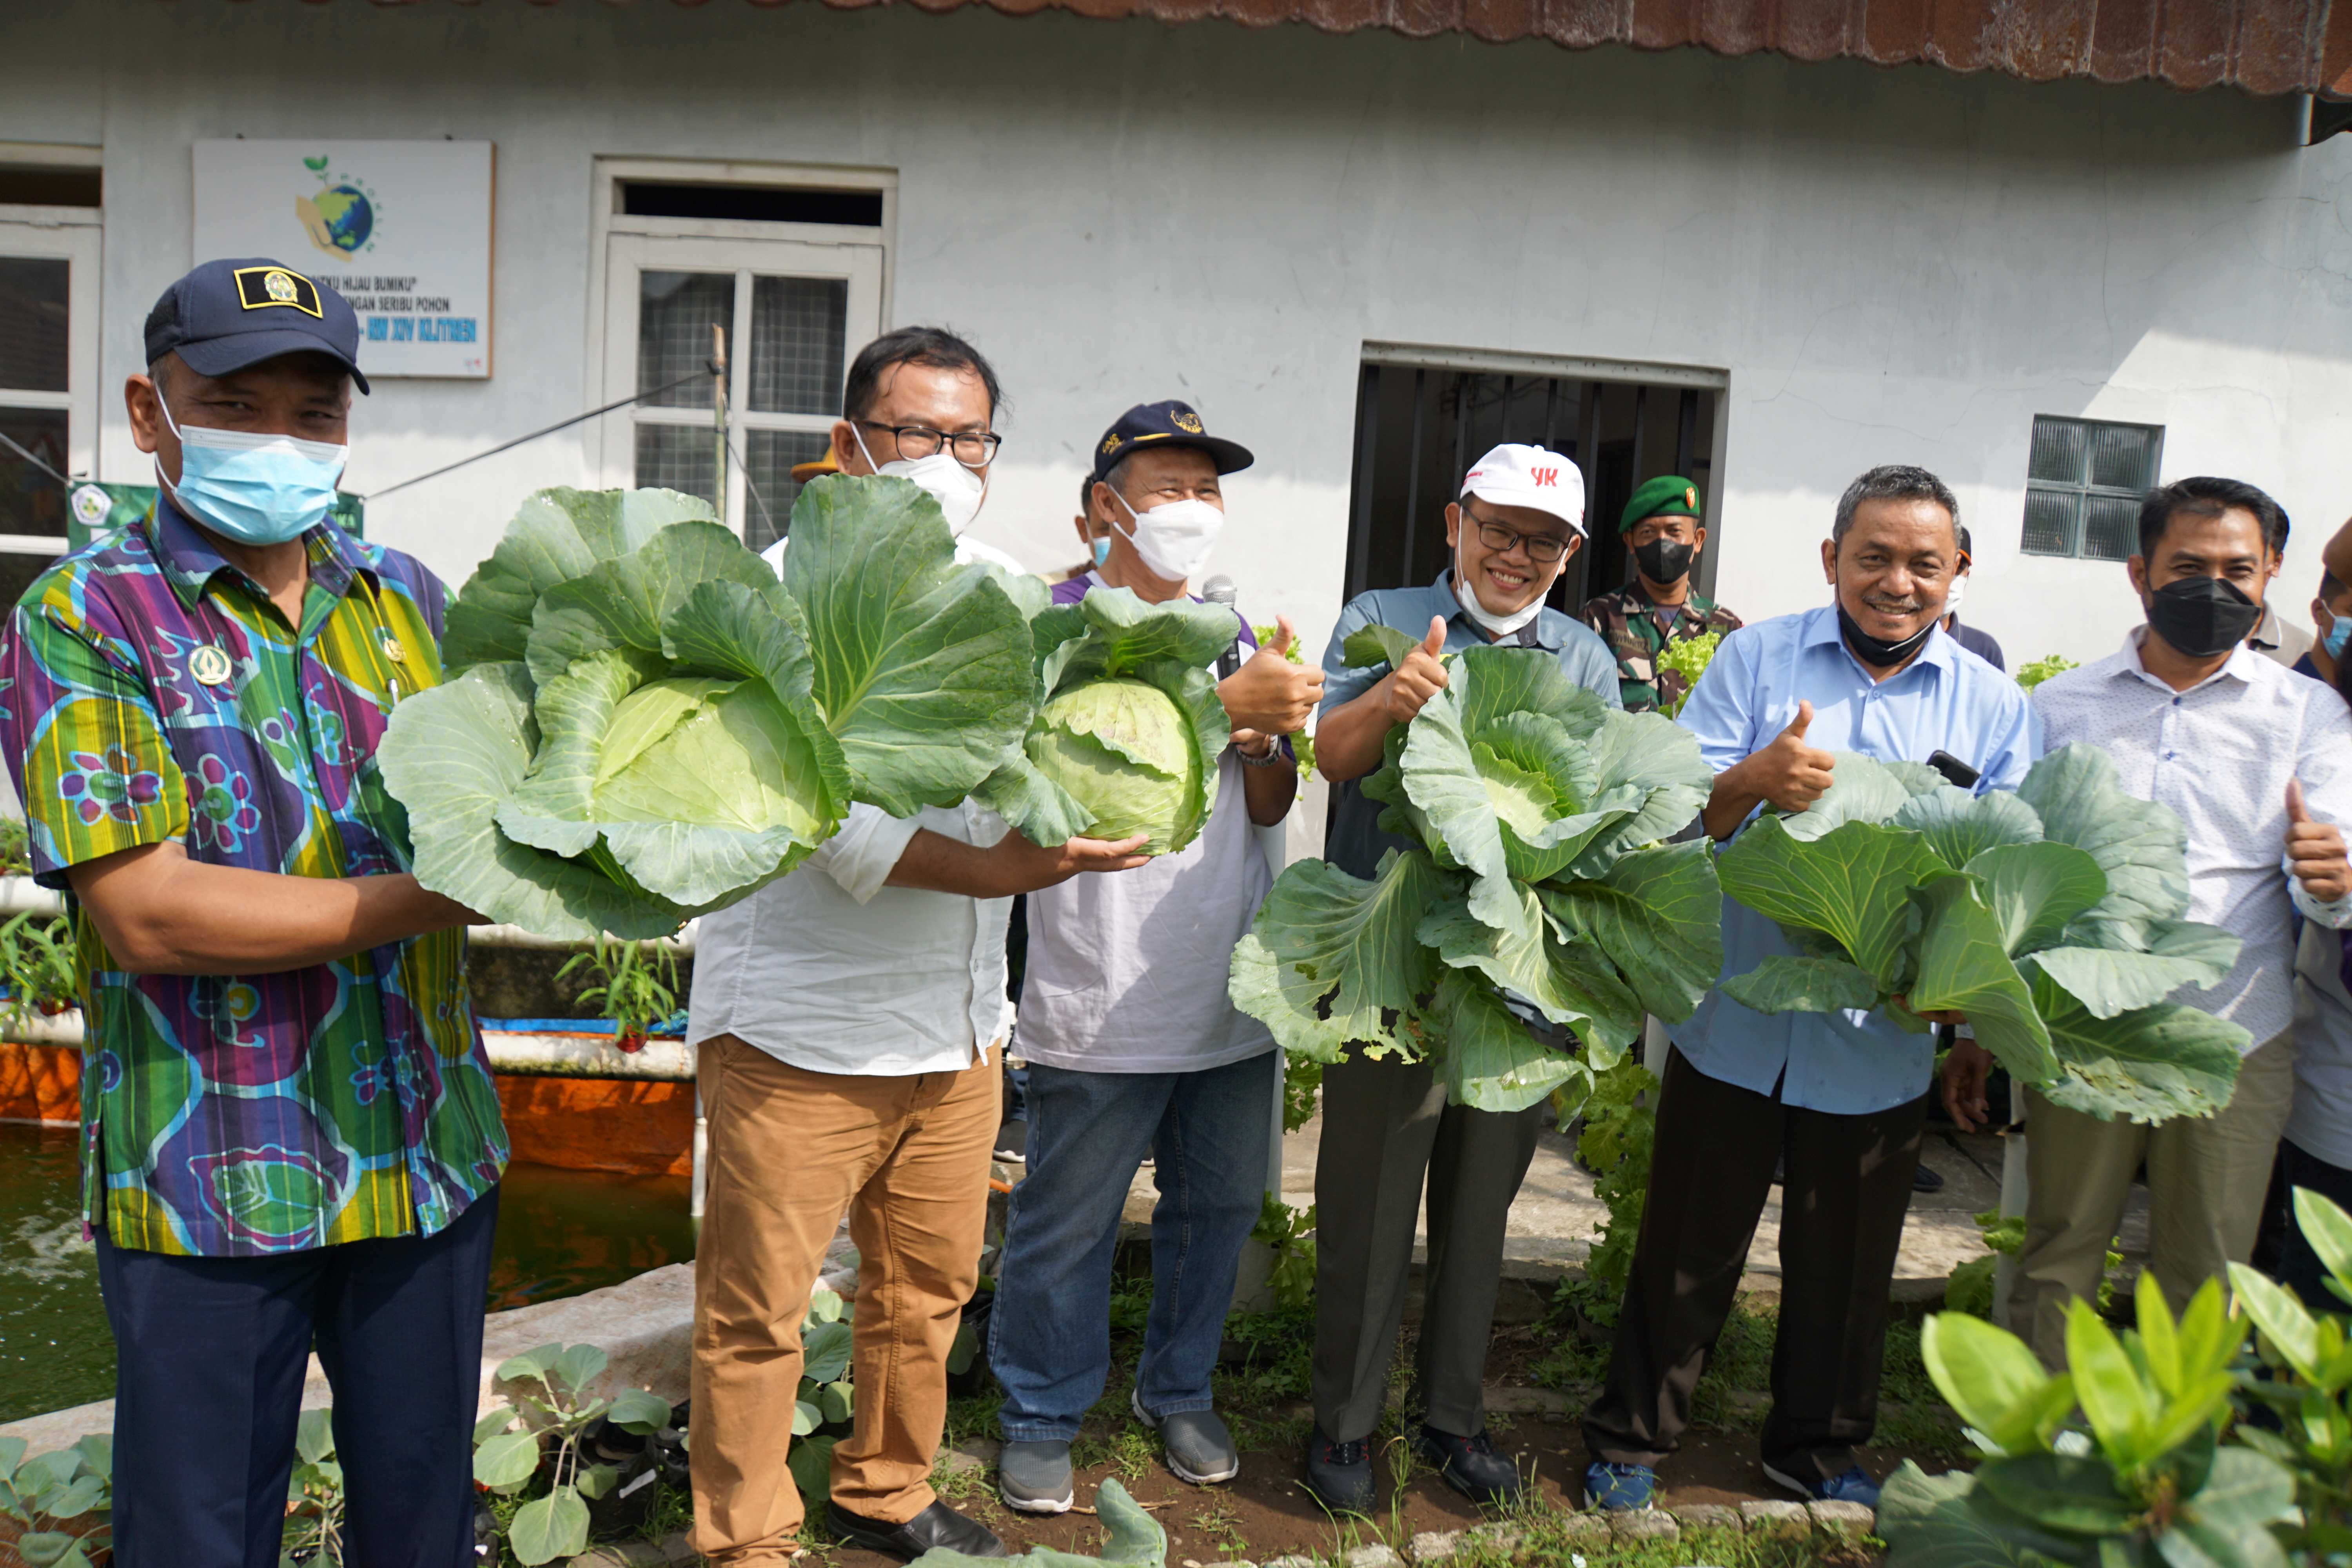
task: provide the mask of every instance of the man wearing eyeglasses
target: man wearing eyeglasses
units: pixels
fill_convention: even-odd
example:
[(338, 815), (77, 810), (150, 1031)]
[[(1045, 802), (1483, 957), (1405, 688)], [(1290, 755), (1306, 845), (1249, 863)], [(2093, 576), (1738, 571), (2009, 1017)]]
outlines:
[[(698, 1244), (693, 1370), (695, 1548), (726, 1568), (773, 1568), (797, 1557), (803, 1503), (787, 1462), (803, 1361), (800, 1330), (824, 1257), (845, 1209), (859, 1256), (854, 1431), (832, 1450), (826, 1528), (856, 1546), (911, 1559), (937, 1547), (971, 1557), (1006, 1554), (994, 1533), (939, 1500), (928, 1481), (946, 1418), (946, 1360), (977, 1277), (1000, 1096), (1000, 1055), (1007, 1021), (1005, 944), (1012, 899), (1084, 873), (1140, 867), (1142, 837), (1036, 847), (984, 808), (971, 804), (896, 818), (862, 804), (798, 870), (700, 923), (689, 1023), (709, 1142), (707, 1209)], [(963, 560), (988, 559), (965, 532), (984, 498), (998, 390), (992, 369), (971, 344), (936, 329), (911, 328), (876, 340), (851, 364), (831, 452), (843, 473), (903, 475), (939, 499)]]
[[(1400, 1328), (1424, 1179), (1428, 1189), (1429, 1271), (1412, 1407), (1422, 1415), (1413, 1446), (1453, 1488), (1480, 1502), (1508, 1503), (1522, 1482), (1512, 1460), (1495, 1452), (1485, 1426), (1481, 1388), (1509, 1209), (1536, 1148), (1540, 1107), (1503, 1114), (1450, 1105), (1431, 1065), (1350, 1055), (1326, 1068), (1317, 1179), (1318, 1267), (1313, 1387), (1316, 1421), (1305, 1462), (1309, 1489), (1334, 1511), (1368, 1512), (1375, 1496), (1369, 1440), (1380, 1421), (1391, 1357)], [(1617, 663), (1599, 637), (1544, 601), (1583, 540), (1584, 484), (1573, 463), (1538, 446), (1498, 445), (1466, 474), (1458, 502), (1444, 509), (1451, 564), (1430, 585), (1362, 594), (1343, 609), (1323, 660), (1327, 679), (1317, 736), (1318, 767), (1340, 789), (1326, 858), (1351, 876), (1372, 878), (1384, 850), (1412, 846), (1376, 826), (1381, 807), (1363, 795), (1360, 782), (1381, 766), (1386, 739), (1448, 683), (1442, 654), (1489, 643), (1522, 647), (1556, 657), (1570, 679), (1621, 707)], [(1423, 638), (1396, 668), (1347, 668), (1341, 652), (1349, 635), (1378, 623)]]

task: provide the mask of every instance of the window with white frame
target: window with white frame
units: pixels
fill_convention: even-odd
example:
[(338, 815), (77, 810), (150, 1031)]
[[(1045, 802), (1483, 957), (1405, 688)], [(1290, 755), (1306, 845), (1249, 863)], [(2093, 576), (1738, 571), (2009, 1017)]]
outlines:
[(60, 476), (86, 476), (94, 472), (97, 429), (100, 214), (97, 150), (0, 143), (0, 605), (10, 604), (66, 549), (69, 493)]
[(632, 406), (600, 420), (598, 461), (605, 484), (667, 487), (707, 499), (755, 550), (784, 533), (797, 489), (791, 469), (823, 456), (839, 405), (847, 361), (882, 328), (893, 178), (886, 174), (611, 160), (599, 166), (602, 289), (601, 404), (637, 395)]
[(2124, 561), (2137, 552), (2137, 520), (2142, 497), (2158, 483), (2164, 432), (2161, 426), (2037, 415), (2032, 429), (2021, 543), (2023, 553), (2110, 561)]

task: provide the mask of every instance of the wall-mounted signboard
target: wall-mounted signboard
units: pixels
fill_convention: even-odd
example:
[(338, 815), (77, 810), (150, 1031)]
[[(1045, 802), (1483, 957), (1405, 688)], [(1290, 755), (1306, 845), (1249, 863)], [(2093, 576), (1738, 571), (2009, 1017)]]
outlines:
[(490, 142), (320, 140), (311, 141), (202, 141), (194, 144), (194, 259), (263, 255), (341, 291), (355, 308), (362, 329), (361, 366), (370, 377), (488, 377), (491, 367), (491, 276), (494, 152)]

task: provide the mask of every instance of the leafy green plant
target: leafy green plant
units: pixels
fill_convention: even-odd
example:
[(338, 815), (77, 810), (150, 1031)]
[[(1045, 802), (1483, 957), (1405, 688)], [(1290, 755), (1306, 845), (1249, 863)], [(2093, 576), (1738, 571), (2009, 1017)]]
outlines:
[(1582, 1109), (1585, 1122), (1579, 1137), (1578, 1156), (1594, 1176), (1594, 1194), (1609, 1210), (1601, 1238), (1587, 1258), (1585, 1277), (1601, 1291), (1606, 1303), (1593, 1302), (1593, 1308), (1609, 1313), (1611, 1320), (1630, 1279), (1631, 1264), (1645, 1207), (1655, 1129), (1655, 1079), (1642, 1063), (1629, 1057), (1598, 1076)]
[(556, 936), (663, 936), (692, 914), (726, 906), (788, 871), (833, 832), (852, 800), (903, 816), (925, 805), (953, 805), (1008, 759), (1033, 716), (1029, 611), (1006, 574), (953, 563), (954, 542), (935, 501), (904, 479), (832, 476), (805, 486), (795, 505), (782, 581), (696, 499), (664, 490), (542, 490), (526, 501), (495, 551), (450, 607), (442, 655), (456, 678), (402, 702), (380, 752), (386, 785), (408, 811), (419, 880), (486, 915)]
[(2029, 692), (2045, 680), (2077, 667), (2076, 662), (2057, 655), (2050, 655), (2021, 667), (2015, 676), (2017, 683)]
[(1019, 752), (982, 789), (981, 797), (1036, 843), (1058, 843), (1079, 832), (1112, 840), (1147, 834), (1144, 854), (1160, 855), (1185, 847), (1197, 836), (1213, 807), (1215, 763), (1229, 741), (1229, 723), (1207, 666), (1234, 640), (1234, 625), (1228, 608), (1181, 599), (1152, 605), (1126, 589), (1097, 589), (1074, 605), (1045, 608), (1033, 621), (1037, 717)]
[[(1289, 736), (1301, 781), (1311, 778), (1315, 766), (1315, 751), (1311, 733), (1302, 729)], [(1263, 648), (1281, 634), (1276, 626), (1258, 626), (1254, 627), (1254, 635), (1259, 646)], [(1305, 660), (1297, 639), (1294, 638), (1285, 650), (1289, 662), (1304, 665)]]
[(629, 1433), (648, 1436), (668, 1424), (672, 1411), (667, 1402), (642, 1390), (624, 1390), (608, 1400), (589, 1397), (587, 1389), (608, 1365), (606, 1352), (593, 1344), (550, 1344), (509, 1358), (495, 1372), (499, 1382), (537, 1386), (482, 1418), (475, 1426), (473, 1470), (477, 1482), (492, 1493), (511, 1497), (530, 1494), (515, 1510), (507, 1529), (509, 1550), (528, 1568), (585, 1551), (590, 1527), (589, 1500), (609, 1495), (618, 1479), (615, 1466), (583, 1462), (583, 1439), (600, 1418)]
[(1286, 1133), (1298, 1131), (1312, 1120), (1318, 1109), (1324, 1063), (1310, 1057), (1286, 1054), (1284, 1069), (1284, 1097), (1283, 1129)]
[(1674, 671), (1682, 674), (1688, 683), (1681, 696), (1660, 710), (1670, 717), (1678, 715), (1715, 654), (1726, 634), (1718, 627), (1687, 639), (1670, 639), (1657, 656), (1654, 663), (1658, 672)]
[[(2017, 1336), (1958, 1312), (1939, 1313), (1927, 1323), (1921, 1348), (1928, 1373), (1987, 1457), (1975, 1473), (1930, 1478), (1907, 1462), (1885, 1486), (1877, 1521), (1895, 1568), (1979, 1568), (2052, 1562), (2101, 1568), (2265, 1568), (2288, 1562), (2333, 1563), (2352, 1548), (2352, 1348), (2343, 1316), (2319, 1316), (2262, 1274), (2233, 1263), (2234, 1309), (2218, 1279), (2207, 1281), (2176, 1320), (2151, 1272), (2141, 1274), (2134, 1301), (2136, 1326), (2118, 1336), (2086, 1301), (2069, 1305), (2065, 1372), (2049, 1374)], [(2352, 1303), (2352, 1217), (2315, 1193), (2294, 1193), (2296, 1221), (2330, 1271), (2332, 1290)], [(2245, 1371), (2244, 1350), (2250, 1321), (2267, 1367)], [(2275, 1431), (2235, 1416), (2264, 1405), (2278, 1415)]]
[(1761, 816), (1719, 857), (1724, 892), (1774, 920), (1806, 951), (1801, 956), (1776, 955), (1723, 984), (1725, 994), (1762, 1013), (1876, 1009), (1904, 1027), (1925, 1033), (1921, 1012), (1965, 1013), (1976, 1037), (2013, 1076), (2063, 1106), (2099, 1118), (2148, 1121), (2214, 1112), (2230, 1100), (2247, 1034), (2238, 1026), (2164, 998), (2182, 984), (2210, 984), (2230, 972), (2241, 943), (2225, 931), (2189, 921), (2184, 829), (2168, 807), (2125, 794), (2105, 752), (2075, 743), (2036, 762), (2017, 791), (1970, 795), (1925, 766), (1838, 754), (1832, 787), (1804, 813)]
[(830, 1460), (840, 1432), (855, 1416), (855, 1390), (850, 1378), (854, 1348), (854, 1304), (821, 1287), (814, 1291), (802, 1325), (803, 1373), (797, 1394), (788, 1467), (813, 1512), (820, 1512), (829, 1493)]
[[(1611, 710), (1538, 650), (1480, 647), (1450, 658), (1449, 682), (1410, 724), (1390, 733), (1384, 766), (1364, 785), (1367, 796), (1388, 804), (1381, 826), (1417, 840), (1417, 847), (1388, 853), (1369, 882), (1316, 860), (1286, 868), (1234, 956), (1229, 991), (1237, 1007), (1265, 1022), (1286, 1051), (1331, 1062), (1352, 1042), (1369, 1055), (1435, 1060), (1453, 1102), (1496, 1111), (1522, 1109), (1566, 1087), (1576, 1100), (1637, 1037), (1644, 1012), (1675, 1022), (1689, 1016), (1720, 969), (1719, 893), (1706, 845), (1655, 843), (1689, 822), (1713, 783), (1694, 738), (1664, 718)], [(1376, 626), (1347, 640), (1348, 661), (1363, 666), (1402, 659), (1412, 639)], [(1574, 1037), (1575, 1049), (1557, 1049), (1529, 1031), (1512, 1001)]]
[(601, 1016), (614, 1022), (618, 1047), (624, 1053), (642, 1050), (651, 1026), (671, 1016), (677, 1009), (678, 975), (674, 953), (663, 944), (618, 940), (599, 934), (593, 952), (574, 954), (556, 973), (559, 981), (582, 969), (595, 976), (597, 983), (580, 991), (577, 1000), (583, 1005), (600, 1006)]
[(76, 1006), (79, 984), (79, 964), (69, 923), (58, 917), (26, 910), (0, 924), (0, 984), (5, 984), (5, 1004), (0, 1004), (0, 1025), (17, 1027), (37, 1016), (55, 1016)]
[(28, 827), (24, 818), (0, 816), (0, 876), (29, 876), (32, 871), (29, 857)]
[(19, 1527), (13, 1551), (30, 1568), (90, 1568), (93, 1553), (103, 1553), (110, 1540), (111, 1485), (111, 1445), (110, 1436), (85, 1436), (69, 1448), (27, 1458), (24, 1438), (0, 1437), (0, 1513)]
[(1314, 1237), (1316, 1208), (1311, 1205), (1302, 1210), (1291, 1207), (1271, 1191), (1264, 1195), (1260, 1217), (1251, 1232), (1251, 1238), (1270, 1247), (1276, 1258), (1268, 1280), (1278, 1309), (1291, 1310), (1306, 1306), (1314, 1296), (1318, 1250)]
[(279, 1568), (339, 1564), (344, 1561), (342, 1533), (346, 1507), (342, 1470), (335, 1452), (331, 1409), (321, 1408), (303, 1411), (298, 1421), (296, 1447), (297, 1462), (289, 1477), (288, 1513), (280, 1547)]

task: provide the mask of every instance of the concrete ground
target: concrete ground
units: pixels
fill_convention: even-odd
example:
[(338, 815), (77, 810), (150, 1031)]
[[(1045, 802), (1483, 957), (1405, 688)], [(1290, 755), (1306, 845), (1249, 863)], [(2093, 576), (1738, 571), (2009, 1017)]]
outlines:
[[(1934, 1300), (1955, 1266), (1986, 1255), (1975, 1215), (1998, 1205), (2001, 1140), (1989, 1134), (1963, 1135), (1930, 1131), (1922, 1163), (1946, 1178), (1941, 1192), (1915, 1194), (1894, 1284), (1897, 1300)], [(1581, 1264), (1606, 1219), (1606, 1207), (1594, 1197), (1592, 1178), (1574, 1163), (1570, 1141), (1547, 1126), (1512, 1211), (1506, 1268), (1512, 1278), (1533, 1280), (1554, 1279)], [(1283, 1184), (1285, 1202), (1302, 1208), (1314, 1202), (1314, 1172), (1321, 1128), (1319, 1116), (1284, 1141)], [(1768, 1293), (1778, 1292), (1780, 1191), (1776, 1185), (1767, 1202), (1749, 1256), (1745, 1289)], [(1139, 1235), (1156, 1198), (1151, 1169), (1138, 1173), (1124, 1215)]]

